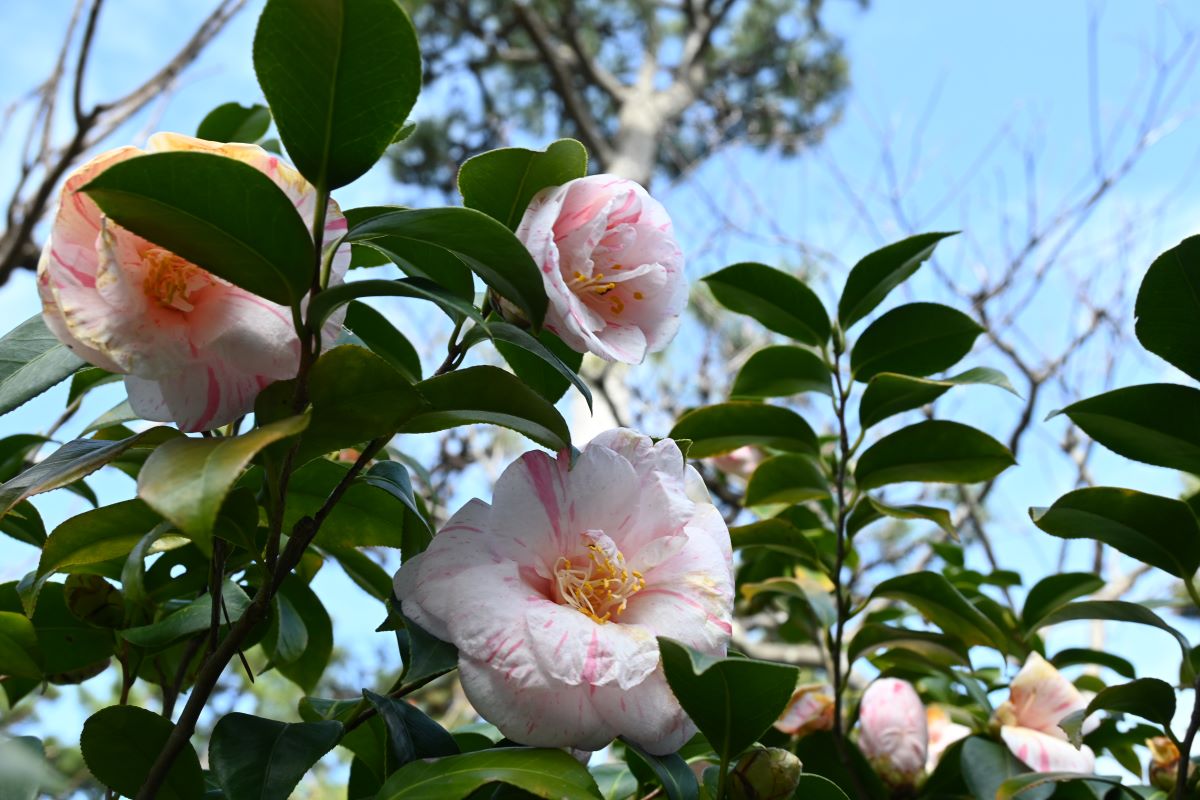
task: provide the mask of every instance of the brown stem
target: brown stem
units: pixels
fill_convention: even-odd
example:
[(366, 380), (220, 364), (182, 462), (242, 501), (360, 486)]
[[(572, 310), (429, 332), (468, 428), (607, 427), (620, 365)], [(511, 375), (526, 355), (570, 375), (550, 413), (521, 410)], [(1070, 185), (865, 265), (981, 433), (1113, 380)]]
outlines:
[(1200, 726), (1200, 677), (1194, 684), (1194, 700), (1191, 718), (1184, 738), (1179, 747), (1180, 754), (1174, 794), (1175, 800), (1183, 800), (1187, 793), (1187, 785), (1191, 763), (1191, 756), (1192, 746)]

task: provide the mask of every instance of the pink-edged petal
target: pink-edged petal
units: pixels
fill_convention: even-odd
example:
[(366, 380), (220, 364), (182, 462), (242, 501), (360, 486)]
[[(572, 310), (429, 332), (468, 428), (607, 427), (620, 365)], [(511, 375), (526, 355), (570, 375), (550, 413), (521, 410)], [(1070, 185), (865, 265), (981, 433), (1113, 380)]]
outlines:
[(1077, 688), (1039, 654), (1034, 651), (1011, 683), (1009, 700), (1014, 716), (1016, 725), (1041, 731), (1059, 738), (1065, 738), (1065, 734), (1057, 725), (1065, 716), (1087, 707), (1087, 701)]
[(593, 353), (606, 360), (632, 364), (639, 364), (644, 360), (647, 353), (647, 339), (644, 330), (631, 324), (611, 323), (586, 338), (593, 343)]
[(522, 744), (545, 747), (569, 747), (587, 750), (598, 750), (613, 740), (619, 732), (600, 716), (592, 702), (593, 688), (587, 686), (542, 688), (526, 686), (485, 663), (460, 654), (459, 675), (466, 696), (481, 716), (491, 722), (508, 738)]
[(1014, 755), (1036, 772), (1068, 772), (1089, 774), (1095, 771), (1095, 755), (1087, 745), (1077, 749), (1068, 741), (1030, 728), (1015, 726), (1002, 726), (1000, 730), (1002, 739)]
[(651, 673), (639, 684), (629, 689), (606, 687), (598, 689), (593, 696), (593, 703), (600, 716), (613, 728), (652, 754), (665, 755), (676, 752), (695, 734), (696, 728), (681, 707), (668, 686), (662, 671), (658, 669)]
[(152, 380), (128, 374), (125, 381), (131, 407), (144, 419), (160, 421), (174, 421), (182, 430), (192, 432), (213, 429), (227, 424), (253, 410), (253, 402), (265, 384), (255, 377), (231, 371), (227, 366), (219, 364), (202, 364)]
[(657, 643), (653, 632), (641, 626), (626, 624), (625, 620), (600, 624), (573, 607), (547, 602), (532, 607), (527, 617), (527, 626), (533, 650), (542, 670), (552, 679), (571, 686), (584, 684), (596, 686), (614, 685), (626, 690), (635, 686), (657, 668), (659, 657)]
[(95, 202), (79, 190), (111, 165), (142, 154), (136, 147), (124, 146), (103, 153), (86, 162), (69, 175), (60, 194), (60, 204), (54, 219), (51, 239), (48, 245), (63, 258), (62, 262), (85, 286), (90, 284), (83, 276), (94, 272), (95, 266), (94, 244), (99, 231), (102, 214)]
[(242, 371), (274, 381), (293, 378), (298, 370), (300, 350), (289, 311), (283, 307), (235, 287), (218, 285), (203, 291), (195, 301), (195, 308), (188, 318), (192, 345), (215, 359), (237, 364)]

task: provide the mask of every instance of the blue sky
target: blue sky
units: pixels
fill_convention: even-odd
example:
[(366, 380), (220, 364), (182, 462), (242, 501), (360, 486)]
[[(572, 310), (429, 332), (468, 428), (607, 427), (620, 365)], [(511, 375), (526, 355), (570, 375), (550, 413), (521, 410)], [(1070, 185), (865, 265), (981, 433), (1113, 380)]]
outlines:
[[(820, 148), (792, 160), (734, 149), (718, 155), (682, 186), (654, 186), (675, 218), (694, 279), (737, 259), (798, 266), (805, 257), (797, 242), (836, 256), (814, 261), (828, 306), (848, 264), (909, 228), (967, 230), (966, 235), (939, 248), (939, 266), (962, 281), (997, 269), (1008, 243), (1019, 241), (1033, 197), (1041, 220), (1089, 189), (1096, 143), (1118, 130), (1106, 168), (1116, 163), (1137, 132), (1121, 122), (1153, 92), (1154, 54), (1171, 53), (1200, 23), (1200, 7), (1187, 3), (965, 2), (876, 0), (865, 13), (852, 3), (831, 2), (830, 25), (845, 36), (853, 83), (843, 120)], [(1066, 340), (1079, 312), (1071, 287), (1084, 282), (1101, 293), (1123, 286), (1120, 311), (1128, 314), (1137, 282), (1155, 254), (1200, 228), (1200, 193), (1191, 189), (1197, 178), (1199, 82), (1184, 80), (1163, 95), (1173, 101), (1151, 148), (1080, 230), (1046, 280), (1046, 290), (1019, 310), (1022, 347), (1034, 349)], [(92, 103), (127, 91), (184, 40), (212, 3), (112, 0), (105, 7), (85, 95)], [(1035, 530), (1024, 515), (1027, 506), (1047, 504), (1071, 486), (1072, 474), (1054, 448), (1062, 423), (1038, 423), (1027, 452), (996, 493), (993, 532), (1005, 566), (1019, 568), (1033, 580), (1053, 570), (1059, 543)], [(232, 100), (248, 103), (259, 99), (249, 56), (258, 3), (253, 2), (192, 68), (168, 103), (122, 131), (109, 145), (138, 143), (146, 128), (192, 132), (208, 108)], [(17, 32), (0, 52), (0, 107), (32, 87), (50, 68), (70, 1), (0, 5), (3, 29)], [(378, 647), (376, 609), (332, 567), (321, 573), (318, 588), (331, 602), (340, 646)], [(947, 401), (942, 413), (1003, 433), (1018, 402), (979, 388)], [(1180, 490), (1176, 477), (1100, 453), (1093, 464), (1097, 481), (1171, 494)], [(1117, 652), (1136, 652), (1142, 669), (1166, 677), (1176, 658), (1163, 634), (1113, 629), (1108, 642)], [(337, 194), (343, 206), (397, 202), (404, 193), (381, 167)], [(1035, 419), (1067, 401), (1097, 391), (1102, 379), (1091, 354), (1074, 368), (1068, 385), (1051, 388)], [(21, 275), (0, 290), (0, 327), (13, 325), (38, 311), (31, 275)], [(1127, 346), (1118, 364), (1116, 382), (1186, 379), (1154, 357)], [(63, 406), (60, 388), (0, 421), (0, 435), (38, 429)], [(25, 546), (1, 542), (0, 581), (18, 578), (35, 565), (36, 554)], [(13, 180), (21, 117), (0, 141), (0, 194)], [(84, 509), (74, 497), (47, 496), (40, 504), (50, 524)], [(889, 199), (887, 163), (880, 158), (882, 141), (891, 141), (896, 173), (904, 177), (898, 212)], [(910, 296), (953, 301), (930, 269), (913, 281)], [(745, 231), (709, 248), (707, 234), (717, 224), (714, 207)], [(1098, 17), (1094, 118), (1089, 83), (1089, 17)], [(107, 500), (128, 496), (133, 486), (119, 475), (96, 481)], [(80, 426), (120, 399), (100, 392), (78, 417)], [(1173, 75), (1194, 78), (1195, 47), (1185, 49)], [(1037, 188), (1027, 193), (1025, 153), (1033, 153)], [(1167, 583), (1150, 580), (1135, 596), (1154, 598)], [(980, 352), (972, 363), (1003, 364), (992, 353)], [(1072, 566), (1086, 567), (1083, 546), (1073, 549)], [(413, 317), (400, 323), (420, 339)], [(689, 331), (673, 346), (686, 353)], [(1066, 631), (1063, 642), (1087, 634)]]

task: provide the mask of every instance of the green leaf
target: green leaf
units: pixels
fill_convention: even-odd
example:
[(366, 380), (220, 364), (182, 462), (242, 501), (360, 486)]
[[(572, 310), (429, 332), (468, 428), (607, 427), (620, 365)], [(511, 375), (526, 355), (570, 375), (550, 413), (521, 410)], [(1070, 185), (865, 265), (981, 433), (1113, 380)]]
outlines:
[(943, 379), (920, 378), (888, 372), (878, 373), (871, 378), (864, 392), (859, 408), (860, 425), (864, 430), (896, 414), (921, 407), (934, 401), (951, 388), (961, 385), (993, 385), (1017, 394), (1003, 373), (993, 369), (980, 367), (968, 370), (958, 375)]
[(855, 478), (859, 489), (871, 489), (892, 483), (914, 481), (942, 483), (973, 483), (991, 479), (1016, 462), (1007, 448), (983, 432), (960, 423), (938, 420), (928, 420), (899, 430), (881, 439), (863, 453), (855, 468)]
[(759, 263), (739, 263), (720, 270), (703, 279), (719, 302), (730, 310), (750, 316), (771, 330), (806, 344), (821, 346), (830, 338), (831, 326), (828, 315), (816, 294), (805, 284), (787, 273)]
[(264, 106), (256, 104), (247, 107), (234, 102), (230, 102), (218, 106), (206, 115), (197, 130), (197, 138), (215, 142), (232, 143), (230, 142), (251, 143), (258, 142), (268, 131), (271, 121), (270, 111)]
[(101, 368), (88, 365), (72, 375), (67, 401), (68, 406), (97, 386), (115, 382), (121, 380), (123, 376), (109, 372)]
[(347, 236), (348, 241), (370, 244), (391, 254), (418, 256), (426, 248), (432, 246), (453, 254), (471, 269), (490, 287), (522, 311), (536, 330), (540, 329), (548, 303), (542, 273), (523, 244), (504, 226), (485, 214), (468, 208), (433, 208), (429, 209), (395, 211), (379, 215), (351, 228)]
[(819, 466), (808, 456), (797, 454), (784, 454), (767, 459), (760, 464), (751, 477), (747, 485), (744, 502), (748, 507), (777, 503), (797, 503), (829, 497), (829, 485)]
[(850, 271), (838, 305), (838, 316), (842, 330), (847, 332), (854, 323), (867, 315), (897, 286), (911, 276), (932, 253), (938, 242), (957, 232), (919, 234), (889, 245), (862, 258)]
[[(50, 583), (45, 585), (32, 616), (32, 622), (37, 635), (38, 646), (43, 658), (42, 666), (46, 677), (51, 683), (66, 684), (79, 683), (97, 674), (103, 668), (114, 651), (114, 638), (111, 631), (85, 622), (79, 618), (67, 607), (65, 587), (59, 583)], [(14, 610), (21, 603), (12, 594), (5, 599), (5, 610)]]
[(120, 457), (132, 448), (151, 448), (182, 435), (172, 428), (156, 427), (124, 439), (113, 441), (90, 439), (79, 439), (67, 443), (43, 460), (0, 486), (0, 515), (6, 514), (20, 502), (34, 495), (70, 485)]
[(39, 313), (22, 323), (0, 338), (0, 414), (4, 414), (14, 409), (70, 376), (85, 365), (84, 361), (56, 338), (45, 325)]
[[(397, 523), (405, 509), (388, 491), (364, 482), (354, 481), (321, 526), (315, 541), (318, 547), (358, 547), (381, 546), (400, 548), (402, 533)], [(302, 517), (314, 515), (348, 471), (349, 465), (317, 458), (295, 471), (289, 481), (284, 520), (285, 530), (290, 530)]]
[(1063, 573), (1048, 576), (1033, 586), (1028, 593), (1021, 614), (1022, 619), (1026, 626), (1031, 626), (1052, 611), (1079, 597), (1093, 593), (1103, 587), (1105, 583), (1103, 579), (1092, 573)]
[(517, 376), (551, 403), (557, 402), (569, 386), (574, 386), (584, 398), (590, 411), (594, 407), (591, 392), (577, 373), (583, 354), (572, 351), (550, 331), (544, 330), (536, 337), (516, 326), (502, 321), (491, 321), (485, 324), (487, 332), (494, 340), (497, 349), (509, 364)]
[(274, 115), (279, 136), (300, 172), (320, 190), (331, 190), (352, 182), (373, 166), (403, 128), (421, 87), (421, 60), (416, 34), (406, 12), (396, 0), (361, 0), (314, 3), (307, 0), (269, 0), (260, 16), (253, 47), (253, 59), (258, 81)]
[(462, 316), (481, 322), (482, 316), (472, 303), (458, 296), (437, 283), (426, 278), (416, 277), (392, 280), (380, 279), (358, 280), (334, 286), (324, 291), (314, 299), (309, 308), (309, 317), (313, 324), (321, 324), (339, 307), (362, 297), (391, 296), (427, 300), (439, 306), (454, 320)]
[(51, 533), (43, 548), (37, 572), (38, 576), (44, 578), (55, 572), (79, 566), (106, 562), (112, 559), (126, 556), (144, 535), (161, 522), (160, 516), (139, 499), (119, 502), (88, 511), (66, 520)]
[(289, 664), (300, 658), (308, 647), (308, 634), (304, 619), (286, 596), (279, 594), (272, 599), (272, 614), (270, 622), (261, 644), (273, 665)]
[(735, 401), (695, 409), (684, 414), (676, 423), (669, 435), (673, 439), (688, 439), (692, 441), (689, 458), (703, 458), (731, 451), (745, 445), (752, 445), (799, 453), (817, 454), (819, 448), (815, 432), (801, 416), (787, 408), (748, 401)]
[(865, 500), (879, 515), (902, 520), (927, 520), (934, 523), (951, 538), (957, 538), (957, 533), (948, 511), (941, 508), (917, 504), (893, 505), (889, 504), (870, 496), (866, 496)]
[(420, 358), (415, 348), (407, 338), (389, 322), (385, 316), (370, 306), (359, 301), (351, 301), (348, 305), (344, 325), (363, 341), (375, 354), (380, 356), (400, 372), (409, 382), (418, 382), (422, 376), (422, 368)]
[(10, 611), (0, 611), (0, 674), (21, 678), (41, 680), (43, 676), (43, 658), (32, 621), (23, 614)]
[(383, 720), (387, 729), (390, 749), (396, 765), (402, 766), (417, 759), (438, 758), (460, 754), (460, 749), (451, 735), (414, 705), (407, 702), (364, 690), (363, 694)]
[(314, 261), (314, 245), (305, 223), (286, 194), (268, 176), (246, 163), (210, 153), (181, 151), (143, 155), (113, 164), (83, 188), (109, 218), (125, 228), (159, 246), (252, 293), (282, 305), (296, 305), (309, 289)]
[(1082, 725), (1087, 717), (1098, 711), (1106, 711), (1137, 716), (1161, 726), (1166, 730), (1170, 727), (1176, 708), (1176, 693), (1170, 684), (1155, 678), (1140, 678), (1127, 683), (1104, 688), (1092, 698), (1085, 709), (1062, 720), (1060, 725), (1076, 747), (1080, 746), (1082, 737)]
[(458, 664), (458, 653), (453, 644), (437, 639), (400, 613), (405, 625), (398, 638), (404, 667), (401, 689), (415, 688), (456, 668)]
[(1200, 379), (1200, 237), (1193, 236), (1161, 254), (1151, 265), (1141, 283), (1135, 304), (1136, 336), (1143, 346), (1195, 379)]
[(952, 636), (925, 631), (904, 629), (876, 623), (867, 623), (862, 626), (852, 639), (845, 653), (851, 664), (861, 656), (870, 654), (883, 647), (896, 647), (907, 650), (936, 663), (953, 664), (970, 667), (967, 649), (960, 640)]
[(0, 519), (0, 531), (18, 540), (34, 546), (40, 549), (45, 543), (47, 536), (44, 523), (39, 513), (34, 505), (28, 501), (22, 501), (10, 510), (8, 514)]
[(207, 438), (179, 438), (161, 445), (150, 455), (138, 477), (138, 495), (147, 505), (172, 522), (206, 553), (211, 553), (213, 528), (228, 493), (257, 453), (270, 444), (297, 435), (307, 427), (309, 419), (305, 414), (257, 428), (239, 436)]
[(950, 368), (970, 351), (975, 340), (984, 330), (979, 324), (961, 312), (948, 306), (932, 303), (911, 303), (892, 309), (870, 324), (855, 343), (851, 353), (851, 372), (855, 380), (867, 381), (879, 373), (888, 372), (921, 377)]
[(800, 781), (795, 792), (794, 797), (804, 798), (804, 800), (849, 800), (848, 796), (832, 781), (820, 775), (809, 773), (800, 775)]
[(1136, 678), (1136, 671), (1132, 663), (1125, 659), (1110, 653), (1083, 648), (1067, 648), (1055, 654), (1050, 660), (1052, 664), (1060, 669), (1081, 664), (1092, 664), (1107, 667), (1123, 677), (1130, 679)]
[[(387, 238), (378, 238), (365, 242), (351, 244), (352, 267), (376, 266), (393, 263), (408, 276), (424, 278), (438, 284), (467, 303), (473, 303), (475, 298), (475, 284), (473, 276), (467, 265), (455, 254), (437, 245), (410, 241), (402, 244), (400, 251), (391, 250)], [(408, 210), (405, 206), (366, 206), (348, 210), (345, 214), (351, 229), (374, 218), (395, 212)]]
[[(128, 797), (134, 797), (142, 787), (156, 759), (175, 727), (170, 720), (146, 709), (125, 705), (104, 708), (89, 717), (82, 729), (80, 745), (88, 770), (104, 785)], [(156, 795), (157, 800), (201, 800), (204, 796), (204, 780), (197, 754), (189, 742), (185, 742), (175, 759)]]
[[(209, 629), (212, 617), (213, 597), (209, 594), (204, 594), (177, 611), (152, 624), (126, 629), (120, 635), (129, 642), (138, 646), (153, 649), (164, 648), (190, 635)], [(250, 605), (250, 599), (238, 585), (228, 580), (222, 585), (222, 598), (230, 623), (237, 621)]]
[(798, 675), (796, 668), (780, 664), (743, 658), (711, 658), (669, 638), (658, 637), (663, 668), (671, 689), (683, 708), (713, 747), (723, 763), (729, 763), (763, 734), (779, 716), (793, 693)]
[(1190, 646), (1184, 635), (1168, 624), (1152, 611), (1141, 604), (1123, 601), (1093, 600), (1073, 603), (1057, 608), (1039, 619), (1028, 624), (1031, 630), (1069, 621), (1082, 620), (1109, 620), (1133, 623), (1157, 628), (1173, 636), (1180, 645), (1186, 674), (1192, 675), (1189, 656)]
[(783, 518), (774, 517), (735, 527), (729, 529), (730, 541), (734, 549), (741, 549), (753, 547), (762, 547), (791, 555), (813, 565), (820, 565), (820, 557), (816, 547), (800, 528)]
[(969, 646), (988, 646), (1005, 650), (1007, 642), (1005, 637), (992, 621), (973, 605), (941, 574), (929, 571), (924, 571), (896, 576), (877, 585), (871, 595), (872, 598), (887, 598), (903, 601), (917, 610), (927, 619), (948, 634), (956, 637)]
[[(833, 783), (844, 792), (853, 794), (857, 800), (887, 800), (891, 795), (853, 741), (843, 741), (841, 748), (835, 743), (832, 733), (827, 731), (818, 731), (802, 738), (795, 745), (795, 753), (801, 760), (806, 771), (802, 776), (801, 783), (793, 797), (799, 800), (825, 800), (840, 800), (840, 796), (825, 783), (820, 782), (821, 778)], [(843, 752), (849, 763), (849, 768), (838, 754)]]
[(359, 480), (382, 489), (404, 503), (408, 510), (405, 523), (405, 535), (409, 535), (408, 526), (410, 520), (420, 531), (414, 531), (415, 541), (403, 541), (401, 548), (402, 556), (406, 560), (424, 550), (432, 540), (433, 532), (414, 494), (407, 469), (396, 461), (381, 461), (372, 466)]
[[(979, 736), (973, 736), (964, 741), (961, 752), (961, 762), (963, 777), (973, 798), (995, 798), (1002, 784), (1018, 775), (1029, 772), (1028, 767), (1020, 762), (1005, 746)], [(1054, 789), (1053, 785), (1029, 792), (1026, 796), (1029, 800), (1048, 800)]]
[(485, 365), (466, 368), (431, 378), (416, 385), (430, 409), (411, 418), (400, 430), (406, 433), (428, 433), (474, 423), (496, 424), (511, 429), (552, 450), (561, 450), (570, 447), (570, 434), (567, 424), (555, 407), (511, 374), (499, 368)]
[[(995, 795), (996, 800), (1009, 800), (1018, 796), (1031, 800), (1049, 797), (1055, 793), (1056, 784), (1065, 783), (1081, 783), (1086, 785), (1099, 784), (1115, 787), (1119, 790), (1116, 796), (1123, 794), (1136, 800), (1142, 800), (1142, 796), (1133, 789), (1123, 784), (1120, 778), (1090, 774), (1083, 774), (1063, 772), (1041, 772), (1021, 775), (1004, 781), (996, 790)], [(1085, 796), (1090, 797), (1095, 796), (1093, 789)]]
[(646, 765), (661, 785), (668, 800), (696, 800), (699, 796), (699, 786), (695, 775), (686, 761), (677, 753), (664, 756), (657, 756), (647, 752), (633, 742), (623, 739), (626, 749), (628, 762), (630, 756)]
[(1146, 384), (1118, 389), (1075, 403), (1058, 412), (1066, 415), (1090, 436), (1104, 446), (1125, 457), (1150, 464), (1200, 474), (1200, 389), (1170, 384)]
[(587, 151), (581, 143), (573, 139), (561, 139), (551, 143), (543, 152), (521, 148), (505, 148), (491, 151), (472, 157), (462, 164), (458, 177), (458, 185), (466, 207), (479, 210), (515, 231), (534, 195), (546, 187), (557, 186), (587, 175)]
[(279, 672), (306, 692), (312, 692), (323, 675), (332, 653), (333, 645), (332, 622), (321, 600), (305, 582), (296, 575), (288, 575), (281, 586), (280, 595), (291, 604), (305, 624), (308, 641), (308, 645), (301, 656), (289, 663), (275, 665)]
[(213, 728), (209, 748), (209, 763), (217, 782), (229, 800), (287, 800), (310, 768), (337, 744), (342, 735), (343, 725), (336, 721), (287, 723), (234, 712), (222, 717)]
[(498, 783), (510, 785), (544, 800), (596, 800), (600, 797), (597, 786), (585, 767), (563, 750), (508, 747), (453, 756), (432, 761), (414, 761), (395, 772), (386, 782), (377, 796), (378, 800), (462, 800), (481, 787)]
[(802, 347), (786, 345), (765, 347), (750, 356), (735, 377), (730, 394), (734, 399), (750, 399), (791, 396), (807, 392), (817, 392), (832, 396), (832, 377), (829, 368), (818, 355)]
[(1036, 508), (1029, 510), (1033, 522), (1046, 533), (1065, 539), (1087, 538), (1102, 542), (1127, 555), (1178, 577), (1190, 579), (1200, 567), (1200, 525), (1188, 504), (1182, 501), (1127, 489), (1106, 487), (1088, 487), (1070, 492), (1060, 498), (1049, 508)]

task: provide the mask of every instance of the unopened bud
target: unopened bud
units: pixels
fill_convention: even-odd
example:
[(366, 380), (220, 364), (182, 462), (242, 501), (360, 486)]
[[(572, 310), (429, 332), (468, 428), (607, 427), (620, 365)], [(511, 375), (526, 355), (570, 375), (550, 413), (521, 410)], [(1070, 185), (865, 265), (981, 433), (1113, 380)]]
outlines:
[(807, 684), (797, 688), (780, 718), (774, 723), (774, 727), (783, 732), (802, 737), (814, 732), (833, 729), (834, 699), (831, 687), (825, 684)]
[(760, 748), (749, 752), (740, 759), (730, 775), (730, 795), (733, 800), (786, 800), (792, 797), (799, 784), (802, 768), (800, 760), (791, 752), (778, 748)]
[(1176, 745), (1168, 737), (1154, 737), (1146, 740), (1146, 744), (1150, 752), (1150, 761), (1148, 769), (1148, 777), (1151, 785), (1167, 793), (1172, 793), (1176, 787), (1180, 753)]
[(863, 695), (860, 707), (859, 747), (884, 782), (894, 788), (910, 788), (916, 786), (922, 777), (926, 761), (928, 741), (926, 710), (912, 685), (905, 681), (892, 678), (883, 678), (872, 683)]

